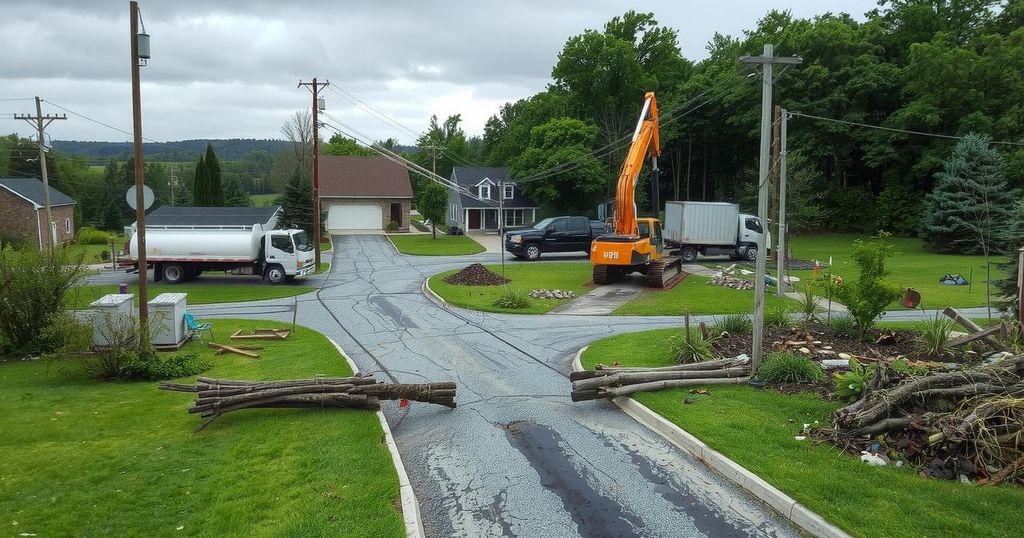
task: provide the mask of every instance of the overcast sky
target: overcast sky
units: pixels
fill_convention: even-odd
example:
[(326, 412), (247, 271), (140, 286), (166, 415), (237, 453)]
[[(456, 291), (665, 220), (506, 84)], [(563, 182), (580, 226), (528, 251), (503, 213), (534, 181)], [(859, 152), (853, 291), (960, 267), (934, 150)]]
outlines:
[[(706, 57), (705, 46), (715, 32), (739, 36), (772, 6), (805, 18), (828, 11), (850, 13), (859, 18), (875, 6), (875, 0), (828, 2), (817, 0), (780, 0), (773, 3), (744, 0), (701, 1), (697, 9), (682, 1), (458, 1), (306, 1), (293, 3), (276, 0), (142, 0), (142, 20), (152, 39), (152, 60), (142, 69), (143, 129), (145, 138), (162, 141), (198, 138), (280, 138), (279, 127), (297, 109), (309, 106), (309, 92), (295, 84), (315, 76), (371, 105), (415, 132), (423, 131), (431, 114), (441, 117), (461, 112), (466, 132), (480, 135), (486, 120), (503, 103), (532, 95), (546, 86), (558, 53), (567, 39), (630, 9), (653, 12), (661, 24), (678, 29), (681, 50), (691, 60)], [(4, 36), (0, 75), (0, 113), (34, 112), (33, 102), (6, 99), (36, 96), (126, 131), (131, 128), (128, 2), (119, 0), (0, 0), (0, 35)], [(407, 132), (384, 123), (329, 90), (325, 94), (329, 114), (374, 139), (394, 137), (407, 144), (415, 139)], [(74, 116), (50, 126), (48, 136), (63, 140), (130, 140), (130, 136)], [(1, 131), (30, 135), (29, 125), (8, 119)], [(44, 103), (44, 112), (63, 112)]]

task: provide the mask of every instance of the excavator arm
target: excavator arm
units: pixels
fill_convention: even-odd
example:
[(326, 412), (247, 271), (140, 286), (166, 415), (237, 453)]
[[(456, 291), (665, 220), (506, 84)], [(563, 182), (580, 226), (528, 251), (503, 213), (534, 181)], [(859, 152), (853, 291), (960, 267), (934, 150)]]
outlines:
[(635, 189), (638, 177), (646, 157), (650, 155), (656, 167), (656, 157), (660, 155), (660, 147), (658, 129), (658, 112), (656, 98), (654, 92), (646, 92), (642, 111), (617, 183), (614, 231), (617, 235), (638, 235), (637, 214), (635, 199)]

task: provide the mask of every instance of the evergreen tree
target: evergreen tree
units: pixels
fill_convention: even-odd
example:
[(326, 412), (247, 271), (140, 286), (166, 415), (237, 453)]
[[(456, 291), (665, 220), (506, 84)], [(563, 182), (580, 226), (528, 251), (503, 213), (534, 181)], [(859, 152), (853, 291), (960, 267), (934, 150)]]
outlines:
[(231, 207), (246, 207), (251, 205), (249, 194), (243, 189), (239, 180), (233, 177), (229, 177), (224, 182), (224, 191), (225, 205)]
[(311, 181), (303, 179), (300, 173), (295, 172), (290, 181), (286, 184), (284, 193), (274, 202), (282, 207), (278, 220), (278, 229), (301, 229), (312, 235), (312, 210), (311, 206), (312, 188)]
[(211, 144), (208, 143), (204, 161), (206, 169), (207, 180), (209, 184), (211, 206), (225, 206), (225, 194), (222, 182), (222, 173), (220, 164), (215, 154)]
[(971, 133), (956, 145), (944, 165), (943, 171), (937, 174), (935, 188), (926, 201), (921, 234), (926, 249), (936, 252), (987, 255), (991, 252), (1003, 252), (1010, 239), (1011, 213), (1015, 199), (1015, 192), (1008, 187), (1000, 154), (989, 145), (987, 138)]
[(204, 156), (200, 156), (196, 164), (192, 190), (192, 204), (197, 207), (204, 207), (213, 205), (209, 188), (209, 183), (207, 176)]
[(123, 230), (122, 211), (121, 204), (119, 203), (119, 199), (111, 199), (104, 209), (102, 224), (103, 229), (113, 232), (119, 232)]
[(182, 181), (178, 181), (175, 185), (173, 190), (172, 205), (180, 207), (185, 206), (190, 206), (192, 201), (191, 193), (186, 182)]
[(1012, 217), (1013, 222), (1011, 233), (1016, 242), (1011, 242), (1007, 250), (1008, 262), (996, 265), (1007, 275), (1003, 280), (996, 280), (995, 284), (1004, 300), (998, 305), (1005, 309), (1011, 319), (1017, 319), (1019, 315), (1019, 307), (1018, 303), (1019, 295), (1018, 281), (1019, 261), (1019, 253), (1016, 249), (1024, 247), (1024, 200), (1020, 200), (1015, 206)]

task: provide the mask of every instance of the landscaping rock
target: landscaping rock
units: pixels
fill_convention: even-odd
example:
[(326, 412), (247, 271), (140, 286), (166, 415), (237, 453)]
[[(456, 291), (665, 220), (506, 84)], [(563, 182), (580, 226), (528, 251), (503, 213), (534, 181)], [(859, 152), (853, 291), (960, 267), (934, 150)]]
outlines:
[(462, 270), (443, 279), (446, 283), (459, 285), (478, 286), (483, 286), (507, 284), (511, 281), (489, 270), (479, 263), (475, 263), (468, 266)]
[(530, 292), (531, 297), (541, 299), (569, 299), (577, 297), (576, 293), (570, 290), (565, 290), (555, 289), (551, 290), (547, 289), (535, 289)]

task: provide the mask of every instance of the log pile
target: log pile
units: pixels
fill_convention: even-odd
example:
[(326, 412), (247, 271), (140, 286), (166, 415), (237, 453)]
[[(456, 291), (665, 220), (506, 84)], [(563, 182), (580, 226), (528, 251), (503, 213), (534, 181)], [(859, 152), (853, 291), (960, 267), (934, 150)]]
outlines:
[(187, 409), (190, 414), (198, 414), (209, 421), (225, 413), (241, 409), (262, 408), (355, 408), (376, 410), (380, 408), (379, 400), (409, 400), (441, 405), (451, 408), (455, 407), (456, 386), (454, 382), (444, 382), (424, 384), (397, 384), (379, 383), (371, 376), (355, 376), (343, 378), (321, 378), (275, 381), (252, 381), (199, 377), (195, 385), (162, 382), (158, 387), (163, 390), (196, 393), (196, 401)]
[(623, 396), (637, 392), (659, 390), (665, 388), (711, 384), (736, 384), (748, 381), (750, 374), (750, 361), (746, 356), (655, 368), (621, 367), (607, 367), (599, 364), (595, 370), (570, 373), (572, 385), (571, 399), (575, 402)]
[(903, 379), (882, 363), (876, 368), (860, 399), (833, 414), (831, 427), (818, 432), (818, 437), (835, 443), (853, 453), (868, 449), (890, 457), (906, 459), (930, 476), (954, 479), (960, 477), (991, 483), (1005, 480), (1024, 483), (1024, 436), (1024, 355), (1016, 355), (995, 364), (964, 370)]

